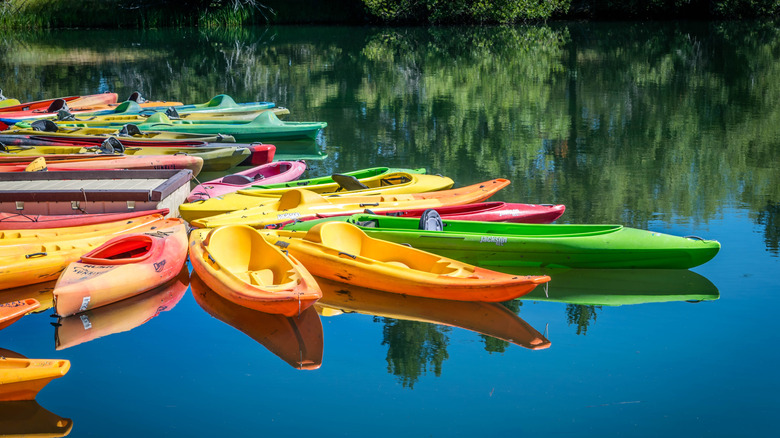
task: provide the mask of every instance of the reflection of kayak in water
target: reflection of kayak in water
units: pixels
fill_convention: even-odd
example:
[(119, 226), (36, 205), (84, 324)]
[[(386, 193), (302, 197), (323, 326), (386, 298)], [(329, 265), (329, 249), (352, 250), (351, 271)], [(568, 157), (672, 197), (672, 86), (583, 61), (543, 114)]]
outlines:
[(315, 306), (324, 314), (334, 314), (352, 312), (402, 320), (416, 321), (462, 328), (516, 344), (529, 349), (542, 349), (550, 347), (550, 341), (521, 318), (499, 303), (473, 302), (425, 298), (384, 292), (346, 284), (315, 276), (323, 292), (323, 296)]
[(37, 300), (41, 306), (31, 312), (33, 313), (39, 313), (53, 308), (53, 290), (56, 280), (52, 280), (44, 283), (39, 283), (17, 287), (0, 291), (0, 301), (7, 302), (27, 299), (31, 298)]
[(69, 434), (73, 425), (72, 420), (61, 417), (43, 408), (36, 400), (16, 401), (0, 402), (0, 436), (24, 436), (47, 437), (62, 437)]
[[(629, 270), (589, 269), (587, 270), (544, 270), (543, 272), (552, 278), (548, 285), (546, 293), (544, 288), (538, 288), (521, 299), (525, 300), (550, 301), (584, 305), (603, 305), (614, 306), (658, 302), (681, 301), (699, 301), (716, 300), (720, 297), (717, 287), (704, 276), (688, 270), (655, 270), (635, 269)], [(539, 274), (540, 270), (514, 269), (512, 273), (525, 274), (531, 272)]]
[(193, 272), (190, 282), (193, 295), (197, 303), (208, 313), (217, 319), (241, 331), (296, 369), (318, 369), (322, 363), (324, 344), (322, 326), (318, 313), (311, 307), (304, 309), (298, 316), (286, 317), (280, 314), (266, 313), (241, 306), (223, 298), (211, 289)]
[(189, 274), (186, 264), (174, 279), (163, 285), (142, 294), (104, 306), (98, 307), (85, 312), (59, 319), (55, 332), (55, 346), (58, 351), (105, 336), (131, 330), (144, 324), (164, 311), (173, 309), (186, 292), (189, 282)]

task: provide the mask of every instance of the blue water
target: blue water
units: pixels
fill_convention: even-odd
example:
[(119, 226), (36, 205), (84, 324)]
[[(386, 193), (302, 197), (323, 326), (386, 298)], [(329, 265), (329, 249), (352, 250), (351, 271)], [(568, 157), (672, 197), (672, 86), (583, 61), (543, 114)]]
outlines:
[[(548, 349), (533, 350), (453, 326), (356, 313), (321, 316), (323, 353), (318, 369), (298, 370), (269, 348), (203, 310), (188, 289), (178, 303), (140, 326), (57, 351), (51, 310), (30, 315), (0, 332), (0, 346), (32, 358), (69, 358), (72, 370), (43, 389), (36, 401), (48, 411), (73, 421), (72, 437), (260, 435), (377, 436), (566, 436), (695, 437), (774, 436), (774, 414), (780, 406), (775, 308), (780, 304), (777, 205), (780, 200), (780, 108), (776, 75), (780, 68), (778, 31), (741, 25), (668, 23), (661, 25), (614, 24), (542, 26), (490, 33), (482, 29), (422, 30), (283, 28), (264, 33), (195, 36), (215, 42), (199, 55), (186, 48), (186, 37), (160, 33), (82, 32), (22, 37), (26, 50), (51, 63), (29, 60), (14, 45), (4, 46), (6, 61), (0, 62), (1, 78), (20, 70), (36, 81), (3, 86), (6, 96), (29, 94), (58, 95), (100, 91), (107, 86), (123, 95), (145, 86), (154, 97), (201, 102), (222, 91), (239, 100), (271, 100), (292, 110), (288, 120), (324, 120), (330, 123), (314, 146), (328, 157), (311, 163), (304, 177), (377, 165), (423, 167), (452, 177), (458, 186), (502, 176), (514, 181), (496, 200), (567, 204), (561, 223), (617, 223), (679, 235), (693, 234), (720, 241), (723, 248), (713, 260), (692, 270), (711, 299), (587, 306), (530, 299), (508, 305), (518, 316), (552, 343)], [(104, 53), (108, 59), (63, 60), (52, 47)], [(636, 284), (605, 285), (602, 294), (630, 299)], [(222, 63), (235, 45), (247, 49), (230, 71)], [(125, 48), (136, 57), (121, 58), (122, 40), (145, 43), (147, 51)], [(693, 294), (672, 277), (658, 288)], [(656, 285), (653, 275), (635, 274), (636, 283)], [(582, 287), (601, 288), (582, 273)], [(155, 64), (161, 53), (168, 54), (168, 67)], [(550, 297), (558, 290), (553, 274)], [(54, 75), (67, 67), (72, 74)]]

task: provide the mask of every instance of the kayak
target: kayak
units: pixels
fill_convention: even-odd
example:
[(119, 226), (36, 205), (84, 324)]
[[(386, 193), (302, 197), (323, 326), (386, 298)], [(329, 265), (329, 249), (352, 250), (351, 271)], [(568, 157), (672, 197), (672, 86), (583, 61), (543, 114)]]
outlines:
[(306, 166), (305, 162), (299, 161), (279, 161), (268, 163), (199, 184), (192, 190), (186, 199), (188, 203), (224, 195), (250, 186), (258, 181), (273, 183), (291, 181), (296, 179), (306, 170)]
[[(453, 220), (461, 220), (495, 222), (544, 223), (550, 223), (558, 219), (565, 211), (565, 205), (508, 203), (502, 202), (487, 202), (481, 203), (439, 207), (435, 208), (442, 218)], [(376, 212), (381, 215), (414, 218), (420, 218), (427, 209), (407, 209), (391, 211)], [(373, 210), (366, 210), (365, 213), (374, 213)]]
[(9, 358), (0, 355), (0, 401), (33, 400), (41, 389), (53, 379), (61, 377), (67, 373), (70, 368), (70, 362), (66, 360)]
[(717, 287), (705, 277), (690, 270), (678, 269), (559, 269), (515, 268), (510, 273), (543, 273), (555, 279), (545, 291), (536, 290), (521, 298), (524, 300), (556, 302), (579, 305), (604, 306), (616, 306), (666, 302), (696, 302), (717, 300), (720, 296)]
[(158, 130), (139, 131), (132, 124), (119, 127), (86, 127), (51, 123), (45, 120), (32, 123), (19, 123), (1, 132), (0, 135), (7, 136), (34, 136), (45, 140), (53, 138), (78, 142), (94, 142), (98, 139), (101, 143), (109, 137), (115, 137), (124, 143), (126, 140), (143, 141), (181, 141), (215, 143), (235, 143), (236, 139), (232, 136), (216, 133), (204, 135), (181, 132), (166, 132)]
[(102, 224), (110, 222), (125, 220), (153, 214), (157, 214), (165, 216), (169, 213), (169, 209), (164, 209), (141, 211), (135, 211), (120, 213), (93, 213), (95, 214), (84, 213), (79, 210), (74, 210), (74, 214), (66, 215), (29, 215), (18, 213), (8, 213), (0, 212), (0, 230), (42, 229), (49, 228), (59, 228), (85, 226), (95, 224)]
[[(265, 157), (269, 156), (267, 150), (270, 145), (258, 145), (246, 147), (232, 146), (236, 143), (228, 143), (228, 144), (211, 147), (164, 147), (154, 146), (128, 147), (120, 149), (117, 153), (132, 156), (185, 155), (202, 158), (203, 162), (202, 171), (224, 171), (236, 166), (246, 160), (251, 160), (252, 154), (261, 154)], [(48, 160), (57, 155), (79, 155), (100, 153), (101, 148), (97, 147), (69, 146), (23, 146), (18, 149), (14, 148), (4, 152), (0, 152), (0, 156), (43, 156)], [(118, 159), (123, 155), (113, 155)], [(114, 154), (113, 150), (109, 154)]]
[(193, 275), (191, 279), (191, 289), (196, 302), (210, 315), (244, 333), (294, 368), (304, 370), (318, 369), (322, 364), (324, 345), (323, 329), (318, 313), (312, 305), (297, 315), (291, 317), (259, 311), (238, 305), (224, 298), (208, 287), (198, 275)]
[(146, 233), (124, 234), (113, 238), (71, 263), (62, 272), (53, 290), (56, 313), (61, 316), (67, 316), (110, 304), (142, 293), (160, 286), (171, 280), (179, 273), (187, 258), (187, 231), (184, 223), (179, 219), (169, 219), (165, 227), (160, 227)]
[(5, 302), (0, 305), (0, 330), (4, 329), (20, 319), (25, 315), (35, 310), (40, 307), (40, 303), (34, 299), (30, 298), (24, 300)]
[(55, 350), (61, 350), (109, 335), (128, 331), (140, 326), (158, 316), (161, 312), (173, 309), (184, 295), (189, 285), (189, 271), (184, 265), (174, 279), (158, 287), (138, 295), (104, 306), (91, 309), (79, 314), (58, 319), (55, 329)]
[(447, 205), (458, 205), (484, 201), (511, 182), (505, 179), (497, 179), (456, 189), (419, 193), (384, 195), (348, 196), (333, 196), (325, 197), (305, 189), (297, 188), (289, 190), (277, 199), (271, 198), (266, 202), (257, 206), (204, 218), (204, 212), (189, 207), (196, 204), (181, 204), (180, 209), (181, 216), (195, 227), (208, 228), (236, 223), (259, 227), (274, 224), (278, 224), (297, 219), (302, 220), (315, 217), (319, 214), (335, 214), (348, 215), (362, 212), (367, 208), (376, 211), (396, 210), (407, 208), (432, 208)]
[[(254, 119), (250, 121), (210, 121), (202, 120), (196, 121), (172, 120), (163, 113), (159, 112), (152, 115), (143, 123), (135, 125), (142, 131), (158, 131), (188, 133), (202, 135), (209, 135), (226, 134), (234, 137), (237, 142), (257, 142), (304, 139), (314, 139), (320, 130), (327, 126), (327, 122), (298, 122), (282, 121), (272, 112), (262, 112)], [(71, 126), (78, 126), (78, 124), (72, 124)]]
[[(431, 175), (401, 172), (389, 172), (379, 176), (375, 176), (359, 179), (349, 175), (335, 174), (330, 177), (338, 179), (342, 184), (335, 183), (311, 184), (303, 186), (308, 191), (325, 196), (347, 196), (434, 192), (452, 187), (453, 183), (452, 179), (438, 175)], [(283, 194), (291, 190), (291, 187), (262, 189), (254, 185), (251, 189), (225, 193), (220, 196), (205, 199), (200, 203), (180, 207), (191, 212), (192, 216), (205, 217), (253, 207), (279, 199)]]
[(0, 246), (1, 256), (8, 255), (10, 249), (23, 245), (39, 245), (60, 242), (77, 239), (87, 239), (105, 236), (113, 237), (112, 234), (122, 233), (127, 230), (157, 222), (162, 218), (162, 214), (151, 211), (129, 219), (119, 219), (100, 223), (67, 227), (67, 226), (47, 228), (6, 230), (0, 234)]
[(239, 305), (259, 311), (287, 316), (299, 315), (323, 295), (307, 268), (294, 257), (269, 244), (257, 230), (244, 225), (234, 225), (208, 230), (193, 230), (190, 235), (190, 259), (193, 269), (209, 287), (226, 299)]
[(549, 276), (518, 276), (493, 271), (402, 245), (369, 237), (359, 228), (347, 222), (321, 222), (306, 232), (293, 232), (281, 230), (260, 230), (265, 239), (296, 257), (315, 275), (336, 281), (406, 295), (462, 301), (474, 301), (497, 302), (510, 300), (528, 293), (538, 285), (550, 281)]
[(256, 111), (275, 107), (274, 102), (246, 102), (236, 103), (233, 97), (223, 94), (214, 97), (207, 102), (198, 104), (167, 105), (163, 106), (153, 107), (146, 105), (145, 110), (152, 111), (164, 111), (172, 106), (178, 113), (183, 114), (195, 112), (222, 112), (245, 111)]
[(291, 112), (286, 108), (278, 107), (249, 110), (238, 108), (227, 111), (188, 111), (184, 110), (180, 112), (173, 106), (166, 109), (162, 107), (152, 108), (144, 107), (133, 101), (126, 101), (121, 103), (108, 113), (104, 111), (93, 114), (80, 114), (78, 119), (75, 114), (58, 114), (45, 118), (54, 122), (67, 124), (72, 122), (87, 126), (121, 126), (129, 123), (136, 124), (143, 123), (153, 114), (157, 112), (163, 112), (173, 120), (210, 121), (251, 121), (263, 112), (270, 111), (277, 115), (286, 115)]
[[(345, 221), (354, 224), (373, 237), (394, 242), (403, 242), (417, 248), (482, 266), (521, 266), (559, 268), (622, 268), (688, 269), (705, 263), (714, 257), (720, 249), (720, 242), (692, 237), (681, 237), (616, 225), (540, 224), (528, 224), (443, 220), (439, 229), (421, 229), (421, 219), (359, 214), (348, 217), (325, 219)], [(305, 230), (316, 226), (318, 221), (291, 224), (286, 227), (292, 230)]]
[[(26, 285), (46, 282), (58, 278), (61, 271), (71, 263), (78, 260), (84, 254), (106, 242), (113, 236), (97, 236), (87, 239), (65, 240), (54, 243), (8, 246), (2, 247), (3, 252), (0, 256), (0, 272), (4, 272), (0, 279), (0, 289), (8, 289)], [(164, 228), (170, 223), (171, 219), (158, 219), (160, 220), (125, 230), (126, 233), (153, 231), (158, 228)]]
[(322, 288), (323, 296), (315, 305), (323, 315), (332, 315), (344, 313), (357, 313), (392, 319), (421, 322), (465, 329), (515, 344), (528, 349), (537, 350), (548, 348), (551, 342), (521, 318), (500, 303), (473, 302), (426, 298), (385, 292), (355, 286), (318, 277), (316, 279)]
[[(111, 155), (103, 157), (71, 158), (58, 160), (46, 163), (45, 168), (52, 171), (90, 170), (145, 169), (190, 169), (196, 177), (203, 167), (204, 163), (202, 158), (190, 155), (124, 155), (118, 156)], [(3, 160), (0, 164), (0, 172), (21, 172), (26, 170), (30, 160), (24, 160), (24, 157), (18, 157), (17, 162)]]
[(30, 102), (0, 109), (0, 121), (11, 124), (28, 119), (35, 119), (52, 115), (63, 109), (68, 110), (73, 113), (81, 113), (108, 108), (108, 104), (116, 104), (118, 96), (115, 92), (80, 96), (74, 96)]

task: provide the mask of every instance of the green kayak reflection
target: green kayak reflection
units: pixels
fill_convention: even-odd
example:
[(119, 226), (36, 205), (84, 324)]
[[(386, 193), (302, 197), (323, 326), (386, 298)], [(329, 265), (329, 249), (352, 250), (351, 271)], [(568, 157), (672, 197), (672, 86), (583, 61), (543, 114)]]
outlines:
[(309, 370), (318, 369), (322, 363), (324, 344), (322, 325), (318, 314), (311, 306), (296, 317), (286, 317), (282, 315), (261, 312), (238, 305), (223, 298), (211, 289), (193, 272), (190, 282), (193, 295), (197, 303), (208, 313), (215, 318), (241, 331), (296, 369)]
[(316, 276), (324, 296), (314, 306), (324, 315), (335, 315), (341, 313), (359, 313), (400, 320), (414, 321), (461, 328), (511, 343), (533, 350), (545, 349), (551, 345), (550, 341), (509, 309), (498, 303), (454, 301), (411, 296), (374, 290), (337, 282)]
[(684, 301), (695, 302), (716, 300), (720, 297), (717, 287), (704, 276), (688, 270), (666, 269), (647, 270), (643, 269), (570, 269), (518, 269), (506, 268), (501, 271), (524, 275), (544, 273), (552, 278), (546, 288), (540, 287), (523, 297), (522, 300), (563, 302), (568, 304), (615, 306), (661, 302)]
[(64, 418), (45, 409), (35, 400), (27, 400), (23, 401), (10, 401), (0, 402), (0, 436), (64, 437), (68, 435), (72, 429), (73, 423), (71, 419)]
[(55, 326), (55, 349), (60, 350), (112, 334), (129, 331), (144, 324), (164, 311), (174, 308), (186, 292), (189, 282), (189, 274), (186, 264), (177, 277), (162, 286), (133, 297), (114, 303), (71, 316), (60, 318)]
[(314, 140), (286, 140), (272, 142), (276, 148), (274, 156), (274, 161), (293, 161), (297, 160), (316, 161), (320, 161), (327, 158), (328, 154), (322, 151), (320, 145)]

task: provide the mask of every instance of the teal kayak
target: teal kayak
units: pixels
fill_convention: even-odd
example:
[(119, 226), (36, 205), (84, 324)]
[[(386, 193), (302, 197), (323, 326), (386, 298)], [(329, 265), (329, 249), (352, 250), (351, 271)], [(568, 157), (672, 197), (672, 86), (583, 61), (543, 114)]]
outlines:
[[(148, 117), (141, 123), (129, 122), (143, 131), (158, 131), (188, 133), (210, 133), (234, 136), (236, 142), (265, 142), (275, 140), (285, 140), (314, 139), (319, 131), (327, 126), (327, 122), (294, 122), (282, 121), (272, 111), (266, 111), (261, 113), (254, 119), (250, 121), (234, 120), (230, 119), (226, 120), (188, 120), (172, 119), (162, 112), (157, 112)], [(88, 121), (82, 122), (75, 121), (71, 122), (60, 122), (59, 125), (73, 127), (95, 127), (117, 128), (129, 123), (125, 121), (113, 123), (98, 124)]]
[(700, 265), (712, 259), (720, 249), (720, 242), (691, 237), (681, 237), (616, 225), (534, 224), (441, 220), (443, 231), (419, 228), (427, 220), (364, 214), (348, 216), (300, 222), (285, 226), (286, 230), (306, 230), (325, 220), (343, 220), (358, 226), (371, 237), (409, 245), (416, 248), (468, 263), (483, 266), (517, 266), (559, 268), (631, 268), (686, 269)]

